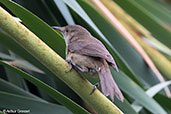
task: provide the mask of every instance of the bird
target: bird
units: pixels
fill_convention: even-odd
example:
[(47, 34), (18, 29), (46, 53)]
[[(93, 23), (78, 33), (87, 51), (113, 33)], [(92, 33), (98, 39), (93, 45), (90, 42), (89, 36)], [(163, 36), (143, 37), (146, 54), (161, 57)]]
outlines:
[[(73, 67), (77, 69), (82, 72), (89, 73), (97, 73), (99, 77), (100, 81), (101, 88), (102, 92), (105, 96), (110, 96), (110, 97), (113, 102), (114, 98), (114, 95), (121, 101), (123, 102), (124, 98), (121, 92), (113, 78), (110, 70), (109, 66), (112, 66), (115, 70), (117, 72), (119, 71), (117, 66), (113, 58), (106, 48), (105, 47), (99, 40), (92, 36), (90, 32), (83, 27), (79, 25), (66, 25), (68, 26), (59, 27), (55, 26), (51, 27), (61, 32), (64, 38), (66, 46), (66, 61), (69, 65), (69, 67), (68, 71), (70, 71)], [(96, 88), (91, 91), (94, 92), (94, 91)]]

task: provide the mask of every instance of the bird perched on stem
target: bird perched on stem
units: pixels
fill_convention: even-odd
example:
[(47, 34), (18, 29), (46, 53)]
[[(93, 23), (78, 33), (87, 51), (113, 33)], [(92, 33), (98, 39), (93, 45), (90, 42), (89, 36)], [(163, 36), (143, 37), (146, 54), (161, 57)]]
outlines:
[(56, 27), (54, 26), (53, 28), (59, 31), (63, 34), (66, 45), (66, 61), (67, 61), (69, 65), (69, 70), (67, 71), (70, 71), (73, 66), (82, 72), (93, 73), (97, 72), (99, 76), (100, 80), (100, 84), (102, 89), (103, 94), (106, 96), (110, 96), (112, 100), (114, 99), (114, 95), (121, 101), (125, 100), (120, 90), (114, 80), (110, 71), (109, 65), (111, 65), (118, 73), (118, 69), (116, 64), (113, 58), (102, 43), (91, 35), (86, 29), (78, 25), (67, 25), (69, 26), (60, 27)]

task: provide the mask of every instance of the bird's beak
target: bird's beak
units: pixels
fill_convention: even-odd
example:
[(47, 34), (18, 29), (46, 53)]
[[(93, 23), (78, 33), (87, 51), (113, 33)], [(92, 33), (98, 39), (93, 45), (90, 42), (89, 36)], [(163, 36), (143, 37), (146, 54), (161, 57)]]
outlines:
[(64, 32), (64, 28), (62, 27), (52, 26), (52, 28), (59, 31), (63, 33)]

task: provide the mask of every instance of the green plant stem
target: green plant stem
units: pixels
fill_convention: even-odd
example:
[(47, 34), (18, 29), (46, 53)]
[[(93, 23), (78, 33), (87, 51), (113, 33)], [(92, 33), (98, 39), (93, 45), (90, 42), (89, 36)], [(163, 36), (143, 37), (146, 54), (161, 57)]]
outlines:
[(75, 70), (71, 70), (70, 72), (65, 72), (67, 71), (69, 67), (65, 60), (63, 59), (51, 49), (35, 35), (24, 26), (18, 22), (6, 11), (1, 7), (0, 8), (0, 28), (13, 37), (13, 39), (29, 52), (31, 54), (43, 64), (59, 78), (62, 80), (69, 86), (88, 104), (97, 111), (98, 114), (118, 114), (122, 113), (118, 108), (99, 91), (97, 89), (91, 96), (90, 94), (93, 88), (93, 85), (85, 79), (78, 74)]

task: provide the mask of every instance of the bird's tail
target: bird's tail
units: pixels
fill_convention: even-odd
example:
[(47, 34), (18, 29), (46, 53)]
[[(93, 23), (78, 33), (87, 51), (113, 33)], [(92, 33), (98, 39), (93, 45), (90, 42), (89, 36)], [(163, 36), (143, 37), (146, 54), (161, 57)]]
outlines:
[(114, 94), (115, 94), (117, 98), (121, 101), (125, 100), (124, 99), (124, 98), (121, 92), (113, 78), (111, 73), (109, 67), (108, 63), (104, 60), (104, 64), (101, 68), (101, 69), (98, 73), (100, 80), (100, 82), (103, 94), (106, 96), (110, 96), (113, 102), (114, 98)]

